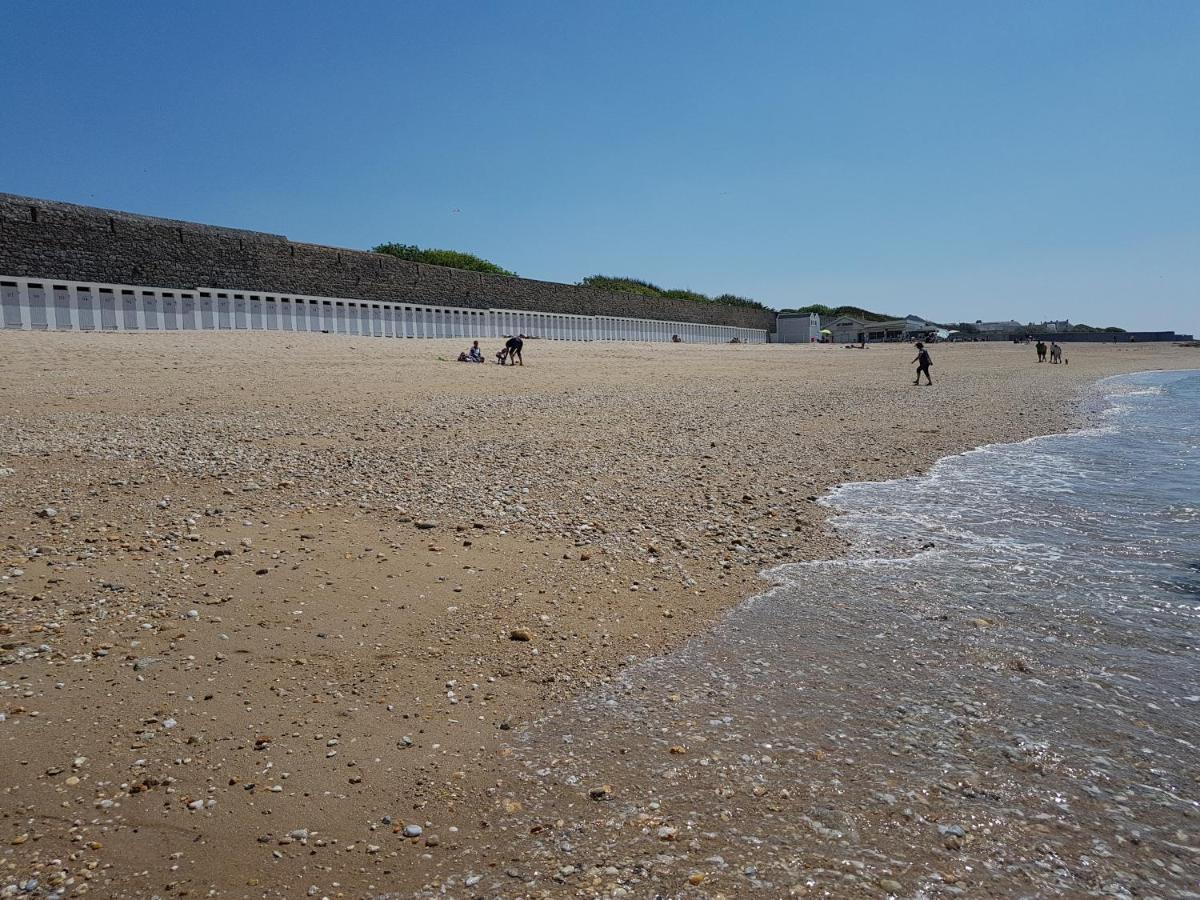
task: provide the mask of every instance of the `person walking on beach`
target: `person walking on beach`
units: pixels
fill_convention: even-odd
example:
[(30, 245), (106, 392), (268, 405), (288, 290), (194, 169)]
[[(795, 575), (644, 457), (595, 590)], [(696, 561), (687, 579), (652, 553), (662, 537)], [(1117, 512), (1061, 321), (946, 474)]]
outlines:
[(922, 373), (925, 377), (928, 385), (932, 385), (932, 380), (930, 374), (930, 368), (932, 364), (931, 357), (929, 353), (922, 342), (917, 342), (915, 346), (918, 352), (916, 357), (913, 361), (917, 366), (917, 376), (914, 385), (919, 385)]
[(523, 362), (522, 353), (523, 343), (522, 336), (513, 336), (508, 339), (505, 345), (505, 350), (507, 350), (507, 358), (510, 365), (515, 365), (519, 362), (523, 368)]
[(1050, 348), (1050, 362), (1053, 364), (1061, 364), (1062, 352), (1061, 346), (1057, 344), (1057, 342), (1052, 341)]
[(1038, 363), (1042, 363), (1046, 361), (1047, 346), (1043, 341), (1039, 340), (1036, 345), (1037, 359)]

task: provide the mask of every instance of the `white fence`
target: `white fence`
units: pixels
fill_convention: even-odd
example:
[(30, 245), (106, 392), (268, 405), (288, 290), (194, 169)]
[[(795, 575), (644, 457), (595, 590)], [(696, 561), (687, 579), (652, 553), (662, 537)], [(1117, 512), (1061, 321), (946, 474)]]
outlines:
[(670, 341), (675, 334), (688, 343), (766, 342), (767, 330), (717, 325), (619, 317), (575, 315), (503, 309), (479, 309), (217, 289), (171, 290), (150, 287), (9, 277), (0, 275), (0, 305), (5, 329), (127, 332), (188, 330), (273, 331), (301, 331), (398, 338), (481, 338), (520, 334), (543, 339), (593, 341)]

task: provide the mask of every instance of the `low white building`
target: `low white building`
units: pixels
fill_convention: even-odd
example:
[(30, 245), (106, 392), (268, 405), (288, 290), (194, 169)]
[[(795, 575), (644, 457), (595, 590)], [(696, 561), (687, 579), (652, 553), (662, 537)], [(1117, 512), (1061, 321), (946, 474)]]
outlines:
[(844, 344), (851, 343), (860, 343), (867, 339), (867, 330), (870, 323), (863, 319), (854, 316), (842, 315), (826, 323), (825, 327), (830, 333), (829, 337), (832, 342)]
[(898, 342), (913, 341), (925, 338), (931, 338), (938, 330), (938, 326), (916, 316), (909, 316), (903, 319), (889, 320), (878, 322), (871, 322), (867, 324), (866, 342)]
[(782, 343), (812, 343), (819, 342), (821, 338), (821, 327), (820, 318), (817, 313), (781, 313), (777, 315), (775, 341)]
[(859, 343), (911, 341), (930, 336), (938, 330), (938, 326), (913, 315), (904, 319), (877, 321), (869, 321), (851, 316), (841, 316), (828, 323), (826, 327), (831, 333), (831, 340), (836, 343), (848, 344)]
[(981, 333), (993, 333), (998, 332), (1013, 333), (1022, 331), (1026, 327), (1014, 320), (1003, 321), (985, 322), (981, 320), (977, 320), (975, 324), (976, 330)]

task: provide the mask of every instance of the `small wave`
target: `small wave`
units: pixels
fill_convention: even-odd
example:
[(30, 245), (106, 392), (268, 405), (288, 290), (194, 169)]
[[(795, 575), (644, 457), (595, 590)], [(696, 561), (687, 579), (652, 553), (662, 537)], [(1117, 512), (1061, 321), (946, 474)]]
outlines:
[(1117, 397), (1157, 396), (1165, 393), (1166, 389), (1164, 385), (1155, 385), (1150, 387), (1140, 388), (1129, 388), (1125, 390), (1112, 393), (1110, 396)]

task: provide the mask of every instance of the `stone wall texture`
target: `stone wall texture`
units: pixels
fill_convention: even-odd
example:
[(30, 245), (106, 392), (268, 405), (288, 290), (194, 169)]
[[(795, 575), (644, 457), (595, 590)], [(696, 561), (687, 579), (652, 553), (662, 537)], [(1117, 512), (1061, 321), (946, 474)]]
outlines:
[(216, 288), (479, 308), (499, 308), (590, 315), (604, 315), (705, 323), (773, 330), (774, 312), (720, 304), (704, 304), (513, 277), (483, 274), (409, 262), (380, 254), (290, 241), (284, 236), (139, 215), (0, 193), (0, 274), (21, 277), (140, 285), (175, 289)]

